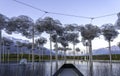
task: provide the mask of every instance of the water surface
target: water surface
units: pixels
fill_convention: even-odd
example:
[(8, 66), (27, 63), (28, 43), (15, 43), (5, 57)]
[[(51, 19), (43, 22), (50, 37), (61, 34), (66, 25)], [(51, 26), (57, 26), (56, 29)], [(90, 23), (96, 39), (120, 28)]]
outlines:
[[(26, 65), (22, 65), (18, 63), (12, 63), (14, 62), (7, 64), (9, 63), (4, 63), (0, 64), (0, 76), (50, 76), (54, 74), (58, 68), (60, 68), (64, 63), (64, 61), (57, 61), (59, 62), (54, 61), (52, 62), (47, 61), (43, 62), (35, 62), (34, 65), (34, 69), (32, 63), (30, 62)], [(120, 64), (119, 62), (113, 63), (112, 62), (112, 67), (109, 63), (105, 62), (93, 62), (93, 65), (91, 65), (87, 62), (81, 61), (75, 61), (75, 65), (80, 71), (84, 76), (120, 76)], [(74, 65), (74, 61), (70, 60), (66, 62), (69, 63), (73, 63)]]

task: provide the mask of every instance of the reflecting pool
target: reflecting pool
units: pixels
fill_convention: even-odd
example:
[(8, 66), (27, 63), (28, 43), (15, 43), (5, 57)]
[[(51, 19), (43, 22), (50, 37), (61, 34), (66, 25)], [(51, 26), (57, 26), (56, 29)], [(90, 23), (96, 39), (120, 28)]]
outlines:
[[(64, 61), (60, 61), (56, 62), (56, 61), (51, 62), (47, 61), (43, 61), (45, 62), (35, 62), (34, 65), (34, 67), (30, 61), (27, 65), (26, 63), (26, 65), (13, 62), (7, 63), (1, 63), (0, 66), (0, 76), (52, 76), (57, 70), (58, 69), (64, 64)], [(80, 71), (84, 76), (120, 76), (120, 63), (118, 62), (115, 63), (115, 62), (111, 64), (106, 62), (93, 62), (93, 64), (89, 64), (89, 63), (84, 61), (80, 61), (76, 60), (75, 63), (75, 65)], [(74, 61), (70, 60), (65, 63), (74, 63)]]

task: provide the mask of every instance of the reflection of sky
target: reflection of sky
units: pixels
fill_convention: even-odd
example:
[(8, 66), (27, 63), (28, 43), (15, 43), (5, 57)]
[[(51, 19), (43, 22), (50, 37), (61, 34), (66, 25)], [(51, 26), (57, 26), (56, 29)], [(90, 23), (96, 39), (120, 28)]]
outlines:
[[(43, 1), (39, 0), (23, 0), (21, 1), (30, 4), (34, 6), (48, 11), (62, 13), (67, 14), (71, 14), (81, 16), (94, 17), (104, 15), (115, 13), (119, 12), (120, 8), (119, 5), (120, 1), (118, 0), (87, 0), (41, 0)], [(21, 15), (26, 15), (34, 19), (34, 20), (38, 19), (42, 14), (43, 16), (43, 12), (41, 12), (37, 10), (31, 8), (17, 3), (12, 0), (1, 0), (0, 5), (0, 13), (1, 13), (9, 17), (11, 17)], [(85, 24), (90, 23), (90, 21), (89, 19), (85, 19), (72, 17), (56, 15), (50, 14), (45, 15), (48, 16), (52, 17), (61, 21), (61, 23), (65, 24), (76, 23), (80, 25), (81, 24)], [(103, 24), (108, 23), (112, 23), (114, 24), (117, 18), (117, 16), (116, 15), (108, 17), (100, 18), (93, 20), (93, 24), (100, 26)], [(93, 42), (93, 49), (104, 47), (107, 47), (108, 45), (108, 43), (104, 41), (104, 40), (100, 38), (101, 39), (96, 38)], [(115, 42), (112, 43), (112, 45), (115, 45), (118, 40), (119, 39), (115, 39)], [(80, 45), (77, 45), (77, 47), (83, 48), (84, 50), (84, 48), (81, 43)], [(16, 35), (14, 35), (15, 37), (19, 38), (22, 36)], [(46, 46), (48, 49), (49, 47), (49, 41)], [(45, 33), (44, 37), (46, 35)], [(72, 47), (72, 45), (69, 46)]]

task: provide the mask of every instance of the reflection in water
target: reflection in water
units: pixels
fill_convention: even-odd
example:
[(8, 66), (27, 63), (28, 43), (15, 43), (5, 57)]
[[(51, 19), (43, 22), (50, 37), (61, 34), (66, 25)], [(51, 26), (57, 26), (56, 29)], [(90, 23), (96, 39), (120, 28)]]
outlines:
[(88, 75), (91, 76), (93, 76), (93, 62), (89, 62), (89, 68), (88, 66), (89, 70)]
[(58, 70), (58, 61), (56, 61), (56, 70)]
[[(56, 71), (56, 70), (62, 66), (63, 63), (64, 65), (64, 61), (61, 61), (57, 62), (55, 61), (51, 63), (49, 62), (38, 62), (34, 63), (34, 70), (33, 72), (32, 64), (30, 63), (26, 64), (28, 65), (23, 65), (15, 63), (10, 63), (9, 65), (6, 63), (7, 64), (3, 63), (5, 64), (0, 64), (0, 76), (49, 76), (53, 75)], [(81, 62), (80, 60), (78, 64), (78, 61), (76, 61), (76, 65), (75, 66), (82, 72), (84, 76), (120, 76), (120, 63), (112, 63), (112, 65), (110, 65), (110, 63), (97, 62), (93, 62), (93, 64), (91, 64), (87, 62)], [(68, 61), (65, 63), (74, 63), (74, 61)]]
[(1, 69), (0, 67), (0, 76), (45, 76), (45, 64), (35, 64), (35, 67), (34, 72), (32, 67), (31, 64), (25, 65), (18, 64), (20, 65), (14, 64), (9, 64), (11, 65), (6, 64), (2, 64), (1, 66), (0, 64)]
[(52, 76), (52, 62), (50, 60), (50, 66), (51, 64), (50, 71), (50, 76)]

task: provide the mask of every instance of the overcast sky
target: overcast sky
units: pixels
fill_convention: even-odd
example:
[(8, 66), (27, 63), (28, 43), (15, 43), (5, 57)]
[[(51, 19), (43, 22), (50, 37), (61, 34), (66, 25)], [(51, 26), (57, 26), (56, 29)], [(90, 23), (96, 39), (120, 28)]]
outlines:
[[(81, 16), (92, 17), (98, 17), (100, 16), (112, 14), (120, 12), (120, 0), (17, 0), (31, 5), (33, 6), (47, 11), (59, 13), (68, 14)], [(35, 20), (42, 16), (44, 13), (32, 8), (18, 3), (13, 0), (0, 0), (0, 13), (5, 15), (9, 17), (17, 16), (22, 15), (26, 15), (30, 17)], [(60, 15), (50, 14), (49, 13), (44, 16), (49, 16), (55, 19), (56, 19), (60, 20), (62, 24), (68, 24), (75, 23), (80, 25), (82, 24), (86, 24), (90, 23), (90, 19), (79, 18), (73, 17), (64, 16)], [(92, 21), (92, 24), (99, 26), (100, 26), (107, 23), (112, 23), (114, 24), (117, 19), (117, 15), (113, 15), (113, 16), (104, 17), (95, 19)], [(93, 41), (93, 49), (95, 49), (103, 47), (107, 47), (108, 45), (108, 44), (104, 39), (103, 37), (99, 38), (101, 39), (97, 38)], [(114, 44), (113, 42), (112, 45), (116, 45), (115, 44), (120, 41), (118, 40), (119, 36), (116, 40), (115, 38)], [(76, 46), (82, 47), (82, 45), (80, 44)], [(15, 37), (17, 36), (15, 35), (14, 35)], [(46, 46), (48, 46), (47, 44)]]

